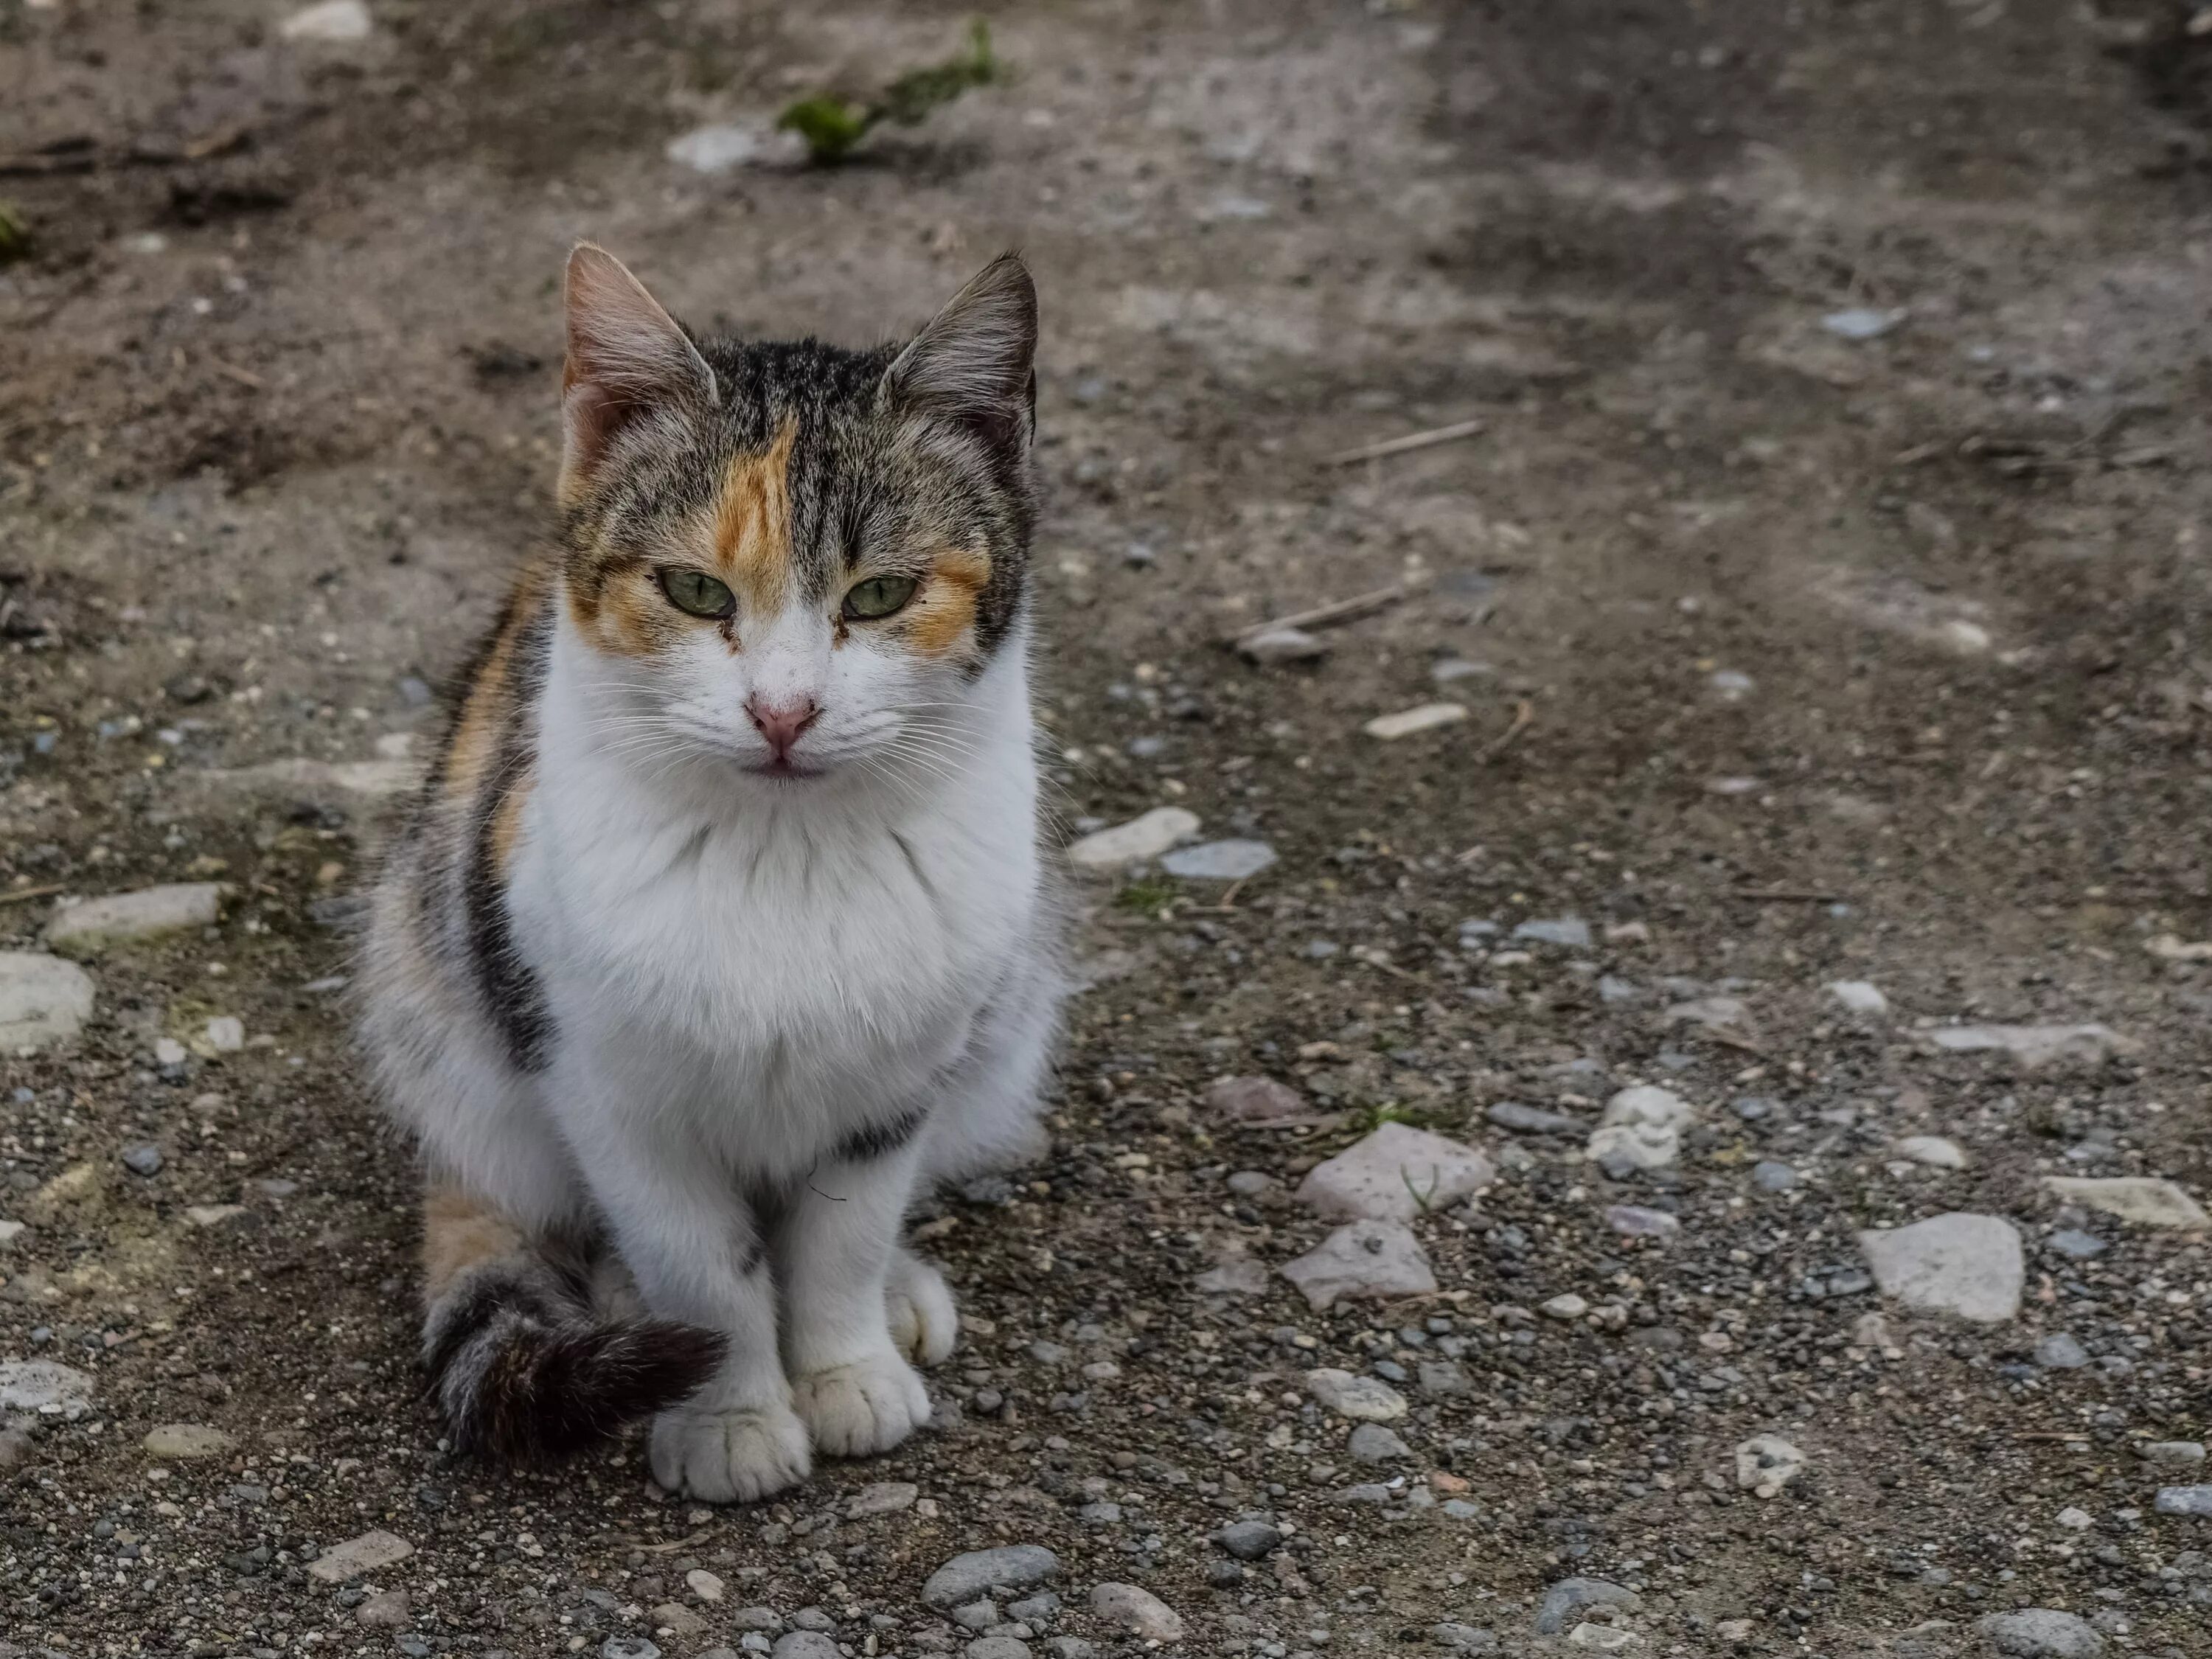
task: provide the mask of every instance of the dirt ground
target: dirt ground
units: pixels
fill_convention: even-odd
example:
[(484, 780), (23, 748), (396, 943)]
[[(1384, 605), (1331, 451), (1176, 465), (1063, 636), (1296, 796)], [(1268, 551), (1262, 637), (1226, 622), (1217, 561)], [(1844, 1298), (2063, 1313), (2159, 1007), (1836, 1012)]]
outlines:
[[(279, 0), (0, 0), (0, 194), (30, 238), (0, 286), (0, 948), (33, 952), (68, 899), (196, 879), (229, 884), (219, 925), (100, 954), (82, 1034), (0, 1065), (1, 1361), (58, 1361), (91, 1379), (82, 1408), (17, 1411), (0, 1441), (0, 1653), (690, 1654), (746, 1639), (787, 1656), (1133, 1650), (1091, 1588), (1133, 1583), (1175, 1610), (1189, 1654), (1408, 1650), (1860, 1656), (1989, 1652), (1975, 1621), (2021, 1607), (2073, 1612), (2094, 1628), (2034, 1653), (2212, 1654), (2212, 1520), (2157, 1512), (2146, 1443), (2206, 1438), (2212, 1334), (2207, 1235), (2060, 1208), (2044, 1175), (2158, 1175), (2212, 1193), (2205, 816), (2210, 805), (2212, 33), (2149, 0), (1556, 1), (1075, 0), (988, 10), (1009, 76), (830, 170), (765, 155), (711, 174), (669, 157), (671, 141), (946, 55), (969, 14), (948, 5), (374, 0), (364, 40), (289, 39)], [(364, 1101), (343, 1006), (353, 897), (437, 717), (434, 695), (547, 519), (556, 430), (560, 259), (579, 236), (605, 242), (698, 325), (867, 339), (916, 324), (990, 254), (1018, 244), (1044, 294), (1040, 666), (1066, 835), (1174, 804), (1280, 858), (1237, 889), (1152, 871), (1090, 879), (1049, 1162), (946, 1198), (918, 1227), (970, 1320), (934, 1431), (752, 1511), (710, 1512), (656, 1494), (635, 1440), (556, 1471), (514, 1474), (445, 1453), (414, 1362), (412, 1176)], [(1292, 1192), (1303, 1170), (1395, 1116), (1482, 1147), (1497, 1179), (1413, 1220), (1439, 1291), (1316, 1310), (1273, 1271), (1330, 1231)], [(1953, 1211), (2007, 1218), (2027, 1243), (2023, 1310), (1990, 1325), (1914, 1315), (1868, 1286), (1854, 1232)], [(1633, 1083), (1663, 1083), (1698, 1113), (1673, 1166), (1608, 1174), (1574, 1136), (1509, 1133), (1487, 1112), (1510, 1100), (1581, 1119)], [(922, 1581), (958, 1552), (1047, 1545), (1065, 1607), (1008, 1607), (983, 1638), (922, 1601)], [(1389, 586), (1399, 602), (1325, 632), (1321, 661), (1260, 667), (1222, 642), (1250, 623)], [(1394, 1379), (1411, 1407), (1372, 1468), (1303, 1381), (1317, 1366)], [(2099, 1024), (2119, 1039), (2041, 1068), (1933, 1042), (1954, 1022)], [(1273, 1076), (1304, 1097), (1288, 1127), (1233, 1121), (1207, 1090), (1224, 1074)], [(1802, 1449), (1807, 1472), (1768, 1499), (1739, 1488), (1733, 1448), (1765, 1432)], [(1638, 1592), (1538, 1636), (1538, 1601), (1571, 1575)], [(372, 1528), (414, 1553), (335, 1588), (308, 1569)], [(1344, 449), (1474, 418), (1475, 435), (1344, 465)], [(1468, 718), (1390, 742), (1364, 722), (1443, 698)], [(1259, 1514), (1288, 1542), (1237, 1565), (1210, 1534)], [(1674, 1213), (1673, 1237), (1624, 1237), (1619, 1204)], [(1587, 945), (1510, 938), (1522, 921), (1583, 920)], [(1948, 1137), (1962, 1170), (1897, 1157), (1910, 1134)], [(1887, 1010), (1849, 1011), (1824, 986), (1875, 984)]]

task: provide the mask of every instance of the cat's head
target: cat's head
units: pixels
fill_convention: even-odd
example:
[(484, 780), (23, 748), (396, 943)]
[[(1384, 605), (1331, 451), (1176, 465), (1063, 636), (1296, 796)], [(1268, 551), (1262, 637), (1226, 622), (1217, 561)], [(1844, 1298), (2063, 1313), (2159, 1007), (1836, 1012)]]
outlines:
[(678, 754), (783, 782), (950, 753), (960, 740), (958, 716), (994, 660), (1019, 642), (1034, 498), (1028, 461), (1034, 420), (1035, 286), (1019, 258), (1007, 254), (984, 268), (910, 343), (867, 349), (694, 338), (614, 257), (587, 243), (568, 260), (562, 502), (567, 617), (591, 654), (602, 738), (650, 758)]

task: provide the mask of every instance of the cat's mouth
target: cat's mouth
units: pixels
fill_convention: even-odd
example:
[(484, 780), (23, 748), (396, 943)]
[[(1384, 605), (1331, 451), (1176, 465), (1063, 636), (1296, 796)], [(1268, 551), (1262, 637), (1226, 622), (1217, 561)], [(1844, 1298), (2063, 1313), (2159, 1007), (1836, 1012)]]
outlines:
[(767, 761), (750, 765), (744, 769), (755, 775), (774, 779), (801, 780), (822, 775), (828, 769), (807, 764), (787, 755), (781, 755)]

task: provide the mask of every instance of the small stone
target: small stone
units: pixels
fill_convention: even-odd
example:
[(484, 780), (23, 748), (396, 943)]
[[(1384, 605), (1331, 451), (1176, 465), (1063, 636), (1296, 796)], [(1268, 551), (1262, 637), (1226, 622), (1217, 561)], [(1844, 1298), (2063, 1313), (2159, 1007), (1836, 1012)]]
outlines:
[(93, 1377), (67, 1366), (46, 1360), (0, 1362), (0, 1413), (15, 1412), (35, 1413), (75, 1421), (91, 1407), (95, 1387)]
[(1242, 1561), (1257, 1561), (1264, 1559), (1282, 1545), (1284, 1534), (1273, 1525), (1254, 1518), (1235, 1522), (1214, 1534), (1214, 1541), (1228, 1554)]
[(1458, 1362), (1447, 1360), (1421, 1361), (1418, 1369), (1419, 1384), (1423, 1394), (1431, 1397), (1453, 1397), (1467, 1395), (1474, 1391), (1472, 1382), (1465, 1370)]
[(2038, 1342), (2033, 1352), (2033, 1362), (2043, 1368), (2073, 1370), (2084, 1368), (2090, 1364), (2090, 1357), (2079, 1341), (2069, 1334), (2057, 1333), (2046, 1336)]
[(161, 1460), (191, 1460), (219, 1455), (234, 1449), (236, 1443), (232, 1436), (210, 1426), (185, 1424), (159, 1425), (148, 1433), (143, 1444), (148, 1455)]
[(744, 166), (795, 160), (803, 153), (803, 143), (763, 123), (756, 125), (714, 124), (695, 128), (670, 141), (663, 151), (669, 161), (702, 173), (714, 174)]
[(1250, 839), (1229, 839), (1181, 848), (1162, 856), (1160, 862), (1164, 872), (1181, 878), (1230, 881), (1244, 880), (1273, 866), (1278, 860), (1276, 853), (1267, 842)]
[(1206, 1564), (1206, 1577), (1209, 1586), (1220, 1589), (1234, 1589), (1243, 1585), (1247, 1577), (1245, 1567), (1238, 1560), (1215, 1559)]
[(412, 1615), (409, 1595), (404, 1589), (392, 1589), (371, 1595), (355, 1610), (355, 1622), (362, 1626), (398, 1630), (406, 1628), (411, 1621)]
[(1841, 338), (1856, 343), (1877, 339), (1896, 329), (1908, 314), (1902, 309), (1881, 310), (1853, 307), (1826, 314), (1821, 319), (1822, 328)]
[(2104, 1241), (2080, 1229), (2062, 1229), (2052, 1232), (2045, 1241), (2048, 1248), (2057, 1254), (2074, 1260), (2090, 1260), (2100, 1255), (2110, 1247)]
[(1599, 1578), (1571, 1577), (1552, 1584), (1542, 1597), (1534, 1626), (1538, 1635), (1554, 1635), (1566, 1628), (1570, 1620), (1588, 1607), (1609, 1607), (1632, 1612), (1640, 1606), (1641, 1596), (1635, 1591)]
[(321, 0), (294, 12), (279, 25), (279, 33), (285, 40), (319, 44), (351, 44), (368, 39), (374, 28), (371, 15), (362, 0)]
[(1436, 1645), (1453, 1653), (1491, 1655), (1498, 1651), (1498, 1642), (1494, 1631), (1485, 1627), (1478, 1627), (1455, 1621), (1445, 1621), (1432, 1626), (1429, 1632), (1430, 1641)]
[(1626, 1237), (1670, 1239), (1680, 1233), (1680, 1224), (1677, 1217), (1665, 1212), (1635, 1206), (1618, 1205), (1607, 1207), (1604, 1213), (1607, 1224), (1616, 1232)]
[(1048, 1638), (1045, 1645), (1049, 1659), (1096, 1659), (1099, 1650), (1095, 1644), (1085, 1638), (1063, 1635)]
[(1606, 1652), (1620, 1651), (1640, 1644), (1640, 1638), (1632, 1632), (1610, 1626), (1585, 1621), (1576, 1626), (1567, 1632), (1566, 1642), (1570, 1647)]
[(945, 1608), (968, 1602), (995, 1588), (1023, 1589), (1058, 1577), (1061, 1567), (1058, 1556), (1048, 1547), (1027, 1544), (1001, 1547), (957, 1555), (940, 1567), (924, 1585), (923, 1598), (930, 1606)]
[(156, 1039), (154, 1047), (155, 1060), (157, 1065), (164, 1070), (183, 1066), (189, 1057), (190, 1052), (183, 1043), (172, 1037), (163, 1036)]
[(414, 1554), (413, 1545), (389, 1532), (376, 1529), (330, 1547), (306, 1566), (309, 1576), (325, 1583), (342, 1583), (361, 1575), (389, 1566)]
[(165, 1157), (160, 1147), (150, 1143), (143, 1143), (126, 1147), (120, 1155), (121, 1161), (131, 1172), (143, 1178), (151, 1178), (160, 1174), (165, 1165)]
[(1342, 1153), (1310, 1170), (1297, 1191), (1297, 1199), (1327, 1219), (1411, 1222), (1425, 1212), (1444, 1209), (1461, 1198), (1491, 1184), (1495, 1168), (1483, 1154), (1451, 1139), (1401, 1123), (1389, 1121)]
[(1316, 659), (1327, 654), (1330, 647), (1325, 640), (1297, 627), (1268, 628), (1240, 637), (1237, 650), (1249, 660), (1262, 666)]
[(738, 1609), (728, 1620), (737, 1629), (746, 1632), (779, 1632), (783, 1626), (783, 1620), (772, 1608), (763, 1606), (750, 1606)]
[[(600, 1659), (660, 1659), (662, 1650), (654, 1643), (643, 1636), (619, 1635), (607, 1638), (599, 1644)], [(832, 1644), (831, 1651), (836, 1652)]]
[(1202, 1295), (1250, 1296), (1265, 1294), (1271, 1282), (1268, 1270), (1261, 1261), (1247, 1257), (1232, 1257), (1196, 1276), (1193, 1287)]
[(74, 963), (39, 952), (0, 951), (0, 1054), (11, 1054), (21, 1049), (40, 1049), (76, 1036), (94, 1011), (96, 987), (89, 975)]
[(694, 1569), (686, 1573), (685, 1579), (686, 1587), (700, 1600), (709, 1604), (719, 1604), (724, 1598), (726, 1589), (724, 1581), (714, 1574), (703, 1569)]
[(1857, 1233), (1858, 1244), (1883, 1293), (1918, 1311), (1949, 1314), (1976, 1322), (2003, 1322), (2017, 1315), (2024, 1286), (2025, 1267), (2019, 1234), (2008, 1222), (1996, 1217), (1954, 1212), (1893, 1231), (1869, 1231)]
[(951, 1609), (949, 1615), (953, 1622), (972, 1631), (981, 1632), (1001, 1622), (999, 1608), (995, 1602), (987, 1597)]
[(842, 1659), (837, 1643), (829, 1634), (811, 1630), (793, 1630), (776, 1638), (771, 1651), (772, 1659)]
[(2107, 1648), (2103, 1638), (2075, 1614), (2047, 1609), (2033, 1608), (1988, 1615), (1977, 1621), (1976, 1628), (1999, 1653), (2014, 1659), (2099, 1659)]
[(2202, 1443), (2182, 1441), (2143, 1443), (2137, 1448), (2138, 1455), (2157, 1467), (2186, 1467), (2203, 1462), (2207, 1450)]
[(1201, 823), (1198, 816), (1181, 807), (1159, 807), (1127, 822), (1082, 837), (1066, 848), (1068, 861), (1089, 869), (1108, 870), (1155, 858), (1197, 834)]
[(1362, 729), (1367, 735), (1383, 741), (1395, 740), (1465, 720), (1470, 713), (1464, 704), (1449, 702), (1436, 702), (1380, 716), (1365, 723)]
[(169, 884), (138, 890), (91, 898), (60, 910), (47, 925), (45, 942), (58, 953), (77, 957), (94, 957), (112, 945), (140, 942), (180, 931), (213, 925), (219, 920), (222, 890), (217, 883)]
[(216, 1206), (187, 1206), (185, 1212), (187, 1219), (192, 1225), (205, 1229), (220, 1227), (249, 1213), (245, 1206), (237, 1205), (219, 1205)]
[(2056, 1063), (2095, 1064), (2114, 1055), (2133, 1052), (2139, 1045), (2100, 1024), (2038, 1025), (1989, 1025), (1937, 1027), (1927, 1034), (1936, 1048), (1952, 1052), (2001, 1052), (2011, 1057), (2024, 1070), (2034, 1070)]
[(1660, 1018), (1663, 1027), (1685, 1023), (1712, 1030), (1736, 1030), (1748, 1024), (1749, 1008), (1741, 999), (1716, 995), (1676, 1003), (1666, 1007)]
[(0, 1220), (0, 1246), (7, 1246), (26, 1231), (26, 1224), (11, 1220)]
[(1586, 1133), (1586, 1121), (1563, 1114), (1548, 1111), (1520, 1103), (1508, 1101), (1496, 1103), (1488, 1108), (1486, 1115), (1491, 1123), (1514, 1133), (1545, 1135), (1578, 1136)]
[(1758, 1436), (1744, 1441), (1735, 1448), (1735, 1472), (1738, 1487), (1762, 1498), (1771, 1498), (1798, 1478), (1808, 1465), (1807, 1455), (1793, 1443), (1775, 1436)]
[(2206, 1517), (2212, 1517), (2212, 1485), (2194, 1485), (2166, 1487), (2158, 1490), (2154, 1501), (2155, 1511), (2160, 1514)]
[(1170, 1644), (1182, 1641), (1185, 1625), (1178, 1613), (1152, 1594), (1135, 1585), (1109, 1582), (1095, 1586), (1090, 1599), (1091, 1610), (1100, 1619), (1129, 1631), (1145, 1641)]
[(1593, 939), (1589, 924), (1581, 918), (1569, 916), (1553, 919), (1537, 919), (1522, 921), (1513, 929), (1512, 937), (1520, 940), (1573, 949), (1588, 949)]
[(1365, 1221), (1338, 1228), (1313, 1249), (1279, 1269), (1316, 1310), (1325, 1310), (1344, 1297), (1389, 1297), (1431, 1293), (1437, 1288), (1433, 1271), (1419, 1242), (1407, 1227), (1389, 1221)]
[(208, 1045), (217, 1053), (234, 1053), (242, 1051), (246, 1045), (246, 1034), (242, 1021), (235, 1016), (219, 1016), (207, 1021), (204, 1034)]
[(1949, 1170), (1964, 1170), (1968, 1161), (1965, 1152), (1955, 1143), (1947, 1139), (1932, 1136), (1913, 1136), (1902, 1139), (1894, 1143), (1893, 1150), (1899, 1158), (1931, 1167)]
[(1540, 1311), (1547, 1317), (1564, 1322), (1577, 1320), (1584, 1316), (1589, 1311), (1589, 1304), (1583, 1297), (1573, 1293), (1563, 1293), (1549, 1299), (1541, 1304)]
[(1829, 995), (1850, 1012), (1869, 1014), (1887, 1013), (1889, 1006), (1887, 998), (1880, 989), (1869, 982), (1863, 981), (1839, 981), (1828, 983), (1824, 988)]
[(1371, 1465), (1407, 1461), (1413, 1457), (1412, 1450), (1396, 1433), (1375, 1423), (1362, 1423), (1354, 1428), (1346, 1442), (1349, 1455), (1357, 1462)]
[(1273, 1079), (1260, 1076), (1232, 1076), (1218, 1079), (1209, 1085), (1203, 1100), (1207, 1110), (1233, 1121), (1261, 1125), (1300, 1120), (1311, 1115), (1308, 1103), (1297, 1091)]
[(1697, 1112), (1673, 1091), (1654, 1085), (1638, 1085), (1620, 1091), (1609, 1099), (1585, 1147), (1589, 1157), (1612, 1170), (1655, 1169), (1672, 1164), (1679, 1157), (1681, 1134), (1697, 1121)]
[(2086, 1529), (2094, 1525), (2094, 1516), (2077, 1507), (2069, 1506), (2060, 1510), (2055, 1517), (2056, 1524), (2066, 1529), (2078, 1531)]
[[(920, 1496), (918, 1486), (906, 1482), (882, 1482), (864, 1486), (848, 1504), (847, 1518), (856, 1520), (904, 1511), (912, 1508)], [(717, 1580), (717, 1595), (703, 1599), (719, 1600), (720, 1583)], [(708, 1575), (693, 1574), (694, 1578)]]
[(2181, 1187), (2168, 1180), (2144, 1177), (2095, 1178), (2045, 1176), (2043, 1185), (2064, 1201), (2113, 1216), (2137, 1224), (2169, 1229), (2212, 1229), (2212, 1218)]
[(658, 1604), (649, 1609), (647, 1617), (657, 1632), (665, 1631), (687, 1642), (706, 1634), (709, 1628), (708, 1621), (695, 1611), (680, 1603), (671, 1601)]
[(1407, 1414), (1408, 1403), (1396, 1390), (1377, 1378), (1358, 1376), (1334, 1368), (1322, 1368), (1308, 1371), (1305, 1379), (1306, 1389), (1323, 1407), (1351, 1419), (1379, 1423), (1395, 1421)]
[(964, 1659), (1031, 1659), (1031, 1650), (1024, 1641), (1012, 1636), (985, 1636), (969, 1644), (964, 1650)]
[(1800, 1180), (1797, 1171), (1788, 1164), (1772, 1160), (1760, 1160), (1754, 1166), (1752, 1172), (1753, 1184), (1763, 1192), (1778, 1193), (1796, 1188)]

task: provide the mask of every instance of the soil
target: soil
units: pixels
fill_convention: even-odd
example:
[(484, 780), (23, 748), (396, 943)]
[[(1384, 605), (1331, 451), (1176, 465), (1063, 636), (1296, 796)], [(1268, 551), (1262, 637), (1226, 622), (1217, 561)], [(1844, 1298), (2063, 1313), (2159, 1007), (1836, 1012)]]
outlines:
[[(820, 170), (777, 159), (705, 175), (667, 158), (670, 140), (827, 88), (866, 91), (960, 47), (961, 8), (374, 0), (365, 40), (291, 40), (267, 0), (0, 1), (0, 193), (31, 239), (0, 281), (0, 948), (30, 951), (67, 898), (199, 878), (230, 884), (219, 927), (101, 956), (96, 1012), (80, 1038), (0, 1066), (1, 1358), (60, 1361), (93, 1378), (92, 1407), (0, 1431), (0, 1651), (563, 1653), (642, 1636), (674, 1655), (739, 1640), (738, 1607), (811, 1608), (851, 1654), (956, 1650), (970, 1638), (920, 1596), (951, 1555), (1002, 1542), (1049, 1545), (1068, 1608), (1012, 1636), (1136, 1645), (1086, 1601), (1100, 1581), (1142, 1584), (1181, 1613), (1187, 1653), (1396, 1650), (1431, 1639), (1537, 1653), (1536, 1601), (1570, 1575), (1638, 1589), (1576, 1640), (1668, 1654), (1971, 1653), (1991, 1612), (2069, 1609), (2116, 1651), (2207, 1652), (2212, 1522), (2158, 1512), (2141, 1443), (2207, 1437), (2207, 1238), (2061, 1210), (2041, 1176), (2136, 1173), (2212, 1191), (2204, 965), (2154, 941), (2212, 936), (2204, 838), (2212, 737), (2206, 317), (2212, 313), (2212, 44), (2185, 5), (2016, 0), (1775, 4), (1097, 0), (988, 9), (1008, 78)], [(635, 1438), (555, 1470), (510, 1471), (449, 1455), (415, 1369), (413, 1173), (364, 1098), (339, 988), (357, 893), (450, 674), (550, 510), (563, 251), (588, 234), (702, 325), (865, 340), (916, 324), (991, 254), (1018, 244), (1044, 292), (1039, 670), (1066, 833), (1175, 804), (1280, 856), (1236, 889), (1148, 872), (1089, 883), (1048, 1161), (945, 1199), (919, 1225), (969, 1320), (933, 1432), (753, 1510), (709, 1512), (653, 1492)], [(1313, 1310), (1279, 1276), (1244, 1294), (1196, 1288), (1225, 1259), (1279, 1267), (1329, 1230), (1290, 1194), (1303, 1170), (1395, 1116), (1483, 1146), (1502, 1166), (1486, 1191), (1416, 1218), (1438, 1292)], [(1911, 1315), (1861, 1285), (1854, 1231), (1957, 1211), (2007, 1217), (2027, 1241), (2024, 1311), (1988, 1327)], [(1675, 1167), (1616, 1179), (1564, 1139), (1494, 1127), (1503, 1100), (1580, 1115), (1632, 1083), (1663, 1083), (1700, 1112)], [(1364, 1467), (1305, 1371), (1403, 1376), (1405, 1459)], [(1950, 1022), (2106, 1025), (2113, 1052), (2037, 1069), (1929, 1042)], [(1256, 667), (1223, 641), (1266, 618), (1394, 586), (1397, 602), (1327, 631), (1320, 662)], [(1206, 1100), (1224, 1074), (1271, 1075), (1301, 1091), (1291, 1127), (1246, 1127)], [(1765, 1432), (1802, 1448), (1808, 1472), (1769, 1499), (1739, 1488), (1733, 1448)], [(373, 1527), (415, 1551), (339, 1590), (307, 1568)], [(1261, 1511), (1294, 1529), (1236, 1583), (1209, 1534)], [(1373, 716), (1443, 698), (1468, 718), (1394, 742), (1363, 733)], [(1475, 434), (1342, 465), (1346, 449), (1476, 418)], [(1674, 1211), (1678, 1237), (1623, 1237), (1605, 1217), (1622, 1202)], [(1912, 1133), (1957, 1141), (1960, 1171), (1893, 1160)], [(1586, 920), (1585, 948), (1510, 939), (1522, 921)], [(854, 1492), (898, 1480), (916, 1506), (849, 1519)], [(144, 1445), (177, 1423), (220, 1430), (212, 1455)], [(1874, 982), (1888, 1012), (1850, 1012), (1823, 986)], [(2085, 1261), (2048, 1245), (2070, 1223), (2109, 1245)], [(2030, 1356), (2063, 1331), (2091, 1363), (2057, 1369)], [(1452, 1349), (1466, 1393), (1413, 1381)], [(206, 1042), (210, 1016), (242, 1019), (244, 1049)]]

